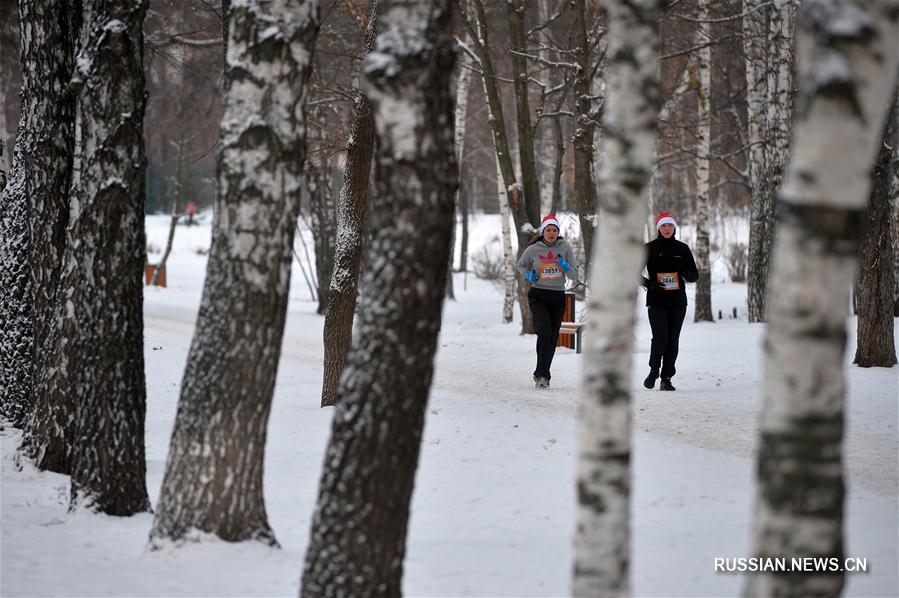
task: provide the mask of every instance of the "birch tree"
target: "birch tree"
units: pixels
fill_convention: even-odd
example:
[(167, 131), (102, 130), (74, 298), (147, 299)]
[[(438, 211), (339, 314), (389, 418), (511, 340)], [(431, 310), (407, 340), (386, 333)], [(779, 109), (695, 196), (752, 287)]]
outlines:
[(524, 22), (526, 5), (525, 0), (506, 0), (509, 27), (511, 59), (514, 81), (514, 91), (516, 106), (516, 118), (521, 185), (525, 210), (530, 223), (540, 222), (540, 189), (537, 175), (534, 144), (534, 129), (531, 119), (528, 84), (529, 78), (527, 60), (525, 55), (527, 51)]
[[(790, 163), (780, 197), (776, 245), (773, 255), (764, 362), (765, 367), (757, 474), (758, 484), (755, 509), (754, 552), (757, 557), (844, 557), (843, 523), (845, 487), (842, 462), (842, 441), (844, 426), (844, 359), (848, 294), (857, 261), (860, 233), (870, 190), (870, 169), (880, 144), (884, 119), (894, 95), (899, 54), (899, 14), (894, 3), (843, 0), (803, 3), (796, 32), (801, 96)], [(750, 575), (744, 593), (749, 596), (839, 595), (844, 583), (843, 571), (808, 572), (801, 575), (766, 571)]]
[[(510, 147), (505, 124), (501, 95), (497, 83), (497, 78), (492, 57), (490, 53), (489, 30), (483, 0), (471, 0), (472, 14), (463, 13), (465, 27), (470, 37), (473, 48), (473, 53), (481, 70), (481, 77), (487, 99), (489, 122), (493, 136), (494, 146), (516, 231), (519, 255), (524, 250), (535, 227), (527, 209), (520, 184), (516, 179), (515, 171), (510, 152)], [(527, 285), (522, 284), (523, 278), (518, 275), (518, 295), (523, 334), (533, 333), (533, 321), (527, 301)]]
[(143, 70), (143, 24), (147, 2), (109, 3), (102, 0), (83, 0), (84, 11), (73, 83), (76, 93), (76, 147), (72, 204), (61, 278), (65, 285), (64, 305), (71, 333), (62, 337), (60, 351), (68, 348), (75, 357), (75, 367), (69, 374), (68, 400), (74, 404), (74, 441), (72, 445), (71, 508), (85, 507), (112, 515), (128, 515), (151, 510), (146, 485), (144, 426), (146, 407), (143, 348), (143, 267), (145, 258), (144, 189), (146, 162), (144, 155), (143, 118), (146, 98)]
[(744, 12), (744, 51), (747, 57), (747, 110), (750, 147), (749, 158), (752, 203), (750, 223), (748, 294), (749, 322), (762, 322), (766, 320), (766, 299), (769, 276), (768, 272), (774, 231), (774, 216), (775, 198), (789, 153), (792, 117), (793, 26), (795, 7), (792, 0), (777, 0), (773, 4), (759, 0), (747, 0), (747, 8)]
[(69, 213), (69, 192), (72, 181), (74, 142), (75, 101), (69, 85), (74, 64), (74, 49), (81, 17), (76, 8), (60, 0), (44, 2), (22, 0), (19, 4), (23, 78), (22, 105), (11, 179), (0, 204), (4, 212), (2, 237), (3, 265), (0, 276), (9, 276), (0, 286), (2, 367), (0, 373), (4, 413), (20, 426), (26, 425), (24, 444), (28, 454), (35, 457), (38, 468), (69, 474), (68, 452), (71, 440), (67, 423), (71, 414), (64, 393), (44, 393), (42, 389), (56, 387), (45, 382), (64, 380), (66, 373), (65, 363), (67, 351), (54, 351), (53, 334), (61, 321), (54, 316), (54, 303), (59, 281)]
[(508, 201), (505, 190), (502, 185), (502, 175), (497, 164), (497, 195), (500, 208), (502, 254), (504, 294), (502, 313), (502, 323), (507, 324), (512, 323), (515, 300), (516, 278), (515, 259), (511, 243), (511, 234), (509, 222), (511, 217)]
[[(331, 274), (323, 334), (324, 346), (324, 369), (321, 402), (322, 407), (336, 404), (339, 381), (346, 364), (346, 359), (352, 343), (352, 330), (357, 297), (357, 285), (362, 254), (364, 222), (368, 193), (375, 134), (375, 126), (370, 104), (364, 92), (360, 89), (355, 97), (343, 182), (338, 201), (337, 236), (334, 260), (334, 268)], [(368, 21), (365, 40), (365, 50), (368, 54), (373, 50), (377, 29), (379, 0), (373, 0), (369, 5)]]
[(374, 109), (378, 140), (376, 171), (378, 209), (372, 212), (374, 236), (370, 248), (371, 262), (365, 272), (358, 330), (341, 385), (323, 470), (299, 594), (306, 596), (400, 596), (409, 509), (440, 323), (455, 194), (458, 179), (453, 142), (453, 97), (450, 91), (455, 45), (449, 33), (450, 2), (408, 1), (384, 3), (383, 31), (379, 34), (374, 52), (362, 64), (367, 90)]
[(709, 250), (710, 166), (712, 152), (711, 137), (711, 46), (707, 43), (710, 38), (708, 18), (709, 14), (709, 0), (698, 0), (699, 40), (703, 46), (697, 51), (696, 68), (698, 74), (696, 87), (698, 108), (697, 115), (697, 143), (699, 147), (697, 154), (696, 208), (695, 221), (695, 256), (699, 275), (696, 286), (694, 305), (694, 321), (714, 321), (711, 304), (711, 280)]
[(898, 138), (892, 113), (896, 110), (895, 101), (887, 120), (883, 140), (873, 168), (869, 210), (865, 219), (860, 249), (860, 264), (856, 295), (857, 305), (857, 348), (853, 362), (861, 367), (891, 367), (897, 363), (893, 322), (894, 254), (890, 228), (891, 210), (891, 168), (896, 156)]
[(154, 545), (165, 539), (181, 539), (198, 529), (230, 541), (253, 539), (274, 543), (274, 535), (268, 523), (263, 498), (263, 463), (267, 424), (280, 354), (286, 310), (306, 132), (304, 105), (318, 20), (317, 0), (274, 0), (265, 3), (249, 1), (231, 4), (229, 38), (225, 72), (225, 100), (213, 234), (202, 301), (186, 367), (158, 508), (150, 535)]
[(639, 274), (644, 265), (643, 228), (646, 217), (660, 100), (658, 19), (663, 2), (656, 0), (625, 2), (607, 5), (609, 29), (606, 106), (603, 117), (605, 160), (601, 181), (603, 187), (598, 241), (594, 246), (594, 262), (609, 265), (591, 271), (588, 325), (580, 397), (577, 525), (572, 593), (577, 596), (626, 595), (630, 592), (630, 552), (629, 511), (631, 476), (630, 370), (634, 323), (634, 304)]
[(584, 0), (573, 0), (573, 30), (578, 68), (576, 72), (574, 84), (575, 130), (573, 137), (575, 180), (575, 195), (581, 233), (587, 258), (584, 272), (588, 274), (596, 220), (596, 197), (592, 170), (593, 162), (593, 144), (595, 127), (591, 110), (591, 82), (592, 66), (590, 58), (590, 46), (587, 30), (587, 11)]
[[(461, 52), (458, 63), (456, 82), (455, 118), (454, 122), (456, 155), (460, 176), (460, 184), (457, 193), (456, 204), (461, 220), (461, 229), (459, 271), (467, 272), (468, 236), (468, 223), (469, 215), (468, 198), (461, 183), (461, 178), (465, 175), (464, 170), (465, 143), (468, 117), (468, 103), (473, 64), (471, 57), (467, 53)], [(470, 43), (466, 33), (463, 38), (463, 43)], [(454, 257), (454, 246), (450, 256), (451, 264)], [(463, 10), (469, 11), (467, 2)]]

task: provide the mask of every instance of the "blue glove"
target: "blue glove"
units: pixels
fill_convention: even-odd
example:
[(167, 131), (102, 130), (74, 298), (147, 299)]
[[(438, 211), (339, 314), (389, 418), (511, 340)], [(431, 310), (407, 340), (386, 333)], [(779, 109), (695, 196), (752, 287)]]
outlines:
[(559, 255), (558, 258), (557, 263), (560, 268), (566, 273), (569, 271), (570, 267), (569, 263), (567, 262), (563, 256)]
[(536, 283), (538, 279), (538, 275), (537, 272), (532, 270), (525, 273), (525, 278), (532, 284)]

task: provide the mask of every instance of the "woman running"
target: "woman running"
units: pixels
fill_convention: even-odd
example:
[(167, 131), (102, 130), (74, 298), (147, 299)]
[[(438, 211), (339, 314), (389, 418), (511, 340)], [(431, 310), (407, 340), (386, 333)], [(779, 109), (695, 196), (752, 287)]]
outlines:
[(565, 278), (577, 281), (577, 263), (569, 243), (559, 236), (560, 228), (558, 220), (551, 214), (544, 217), (538, 230), (538, 235), (524, 251), (517, 264), (517, 269), (531, 284), (528, 294), (528, 303), (533, 317), (534, 329), (537, 335), (536, 351), (537, 355), (537, 364), (533, 374), (536, 388), (541, 389), (549, 388), (551, 376), (550, 368), (554, 355), (565, 306)]
[(661, 376), (660, 391), (675, 391), (670, 379), (676, 374), (675, 363), (678, 355), (679, 337), (687, 306), (685, 282), (697, 282), (698, 272), (690, 247), (674, 238), (677, 223), (671, 212), (663, 211), (657, 217), (655, 222), (658, 235), (656, 239), (646, 244), (646, 267), (649, 278), (643, 278), (643, 285), (647, 290), (646, 302), (652, 333), (651, 349), (649, 362), (650, 372), (643, 382), (646, 389), (652, 389), (657, 378)]

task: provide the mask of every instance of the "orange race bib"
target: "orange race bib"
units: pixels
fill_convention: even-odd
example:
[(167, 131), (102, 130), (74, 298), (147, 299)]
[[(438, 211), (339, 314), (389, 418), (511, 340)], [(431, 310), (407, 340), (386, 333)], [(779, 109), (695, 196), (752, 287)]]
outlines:
[(559, 256), (557, 253), (555, 256), (551, 250), (545, 255), (538, 255), (539, 263), (538, 268), (539, 278), (545, 280), (558, 280), (564, 278), (564, 273), (557, 263)]
[(539, 278), (543, 280), (557, 280), (563, 278), (564, 274), (563, 272), (557, 263), (542, 263), (539, 267)]
[(657, 273), (657, 279), (660, 286), (666, 291), (675, 291), (680, 290), (679, 277), (678, 273), (661, 273)]

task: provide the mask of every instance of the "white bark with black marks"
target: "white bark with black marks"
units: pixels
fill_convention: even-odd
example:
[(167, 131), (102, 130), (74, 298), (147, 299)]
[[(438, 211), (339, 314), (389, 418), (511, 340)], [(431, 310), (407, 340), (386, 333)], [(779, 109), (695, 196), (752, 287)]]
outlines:
[[(843, 532), (845, 487), (842, 461), (844, 421), (844, 359), (848, 295), (858, 258), (859, 239), (870, 190), (870, 170), (881, 142), (884, 120), (893, 98), (899, 54), (899, 5), (893, 2), (838, 1), (804, 3), (797, 24), (800, 99), (792, 156), (780, 197), (776, 244), (772, 262), (758, 464), (758, 490), (755, 509), (754, 554), (761, 557), (842, 557), (846, 554)], [(748, 577), (746, 596), (838, 596), (843, 588), (844, 573), (838, 571), (813, 573), (760, 572)]]
[(453, 96), (450, 91), (455, 56), (450, 27), (450, 1), (383, 2), (383, 26), (374, 51), (363, 62), (365, 89), (373, 106), (378, 137), (376, 168), (377, 191), (371, 224), (374, 231), (357, 319), (357, 331), (341, 384), (305, 561), (300, 595), (318, 598), (330, 596), (400, 596), (410, 503), (440, 326), (455, 195), (458, 177), (453, 146)]
[(624, 596), (630, 593), (631, 404), (630, 379), (634, 326), (634, 306), (639, 276), (645, 264), (643, 233), (653, 162), (660, 97), (658, 18), (664, 2), (657, 0), (608, 3), (609, 32), (607, 97), (603, 120), (606, 157), (601, 177), (600, 230), (594, 248), (594, 262), (610, 266), (592, 269), (580, 400), (577, 511), (573, 592), (574, 596)]
[(497, 194), (500, 211), (501, 227), (502, 265), (504, 288), (504, 296), (502, 312), (502, 323), (507, 324), (512, 323), (516, 291), (516, 276), (515, 259), (511, 243), (510, 220), (511, 216), (506, 191), (503, 187), (499, 164), (497, 164)]
[[(694, 321), (714, 322), (711, 304), (711, 280), (709, 248), (711, 135), (712, 101), (711, 78), (711, 46), (703, 42), (703, 46), (697, 53), (695, 66), (698, 72), (698, 82), (696, 89), (698, 107), (697, 114), (697, 170), (696, 191), (695, 238), (694, 250), (698, 272), (694, 302)], [(704, 42), (711, 40), (708, 18), (710, 0), (698, 0), (699, 39)]]
[[(459, 271), (467, 271), (468, 235), (468, 214), (467, 201), (461, 180), (464, 175), (464, 155), (467, 126), (470, 85), (474, 66), (473, 61), (467, 53), (461, 51), (457, 69), (455, 111), (454, 122), (456, 155), (460, 176), (460, 184), (457, 192), (456, 203), (462, 225)], [(454, 258), (454, 250), (455, 242), (450, 253), (451, 269)], [(463, 43), (469, 43), (466, 32)], [(466, 3), (465, 11), (469, 10)]]
[(76, 93), (76, 119), (82, 135), (78, 153), (62, 275), (63, 293), (57, 297), (63, 302), (71, 333), (60, 336), (60, 350), (70, 350), (75, 360), (68, 376), (68, 399), (74, 406), (70, 509), (84, 508), (112, 515), (128, 515), (151, 510), (146, 487), (144, 428), (146, 405), (143, 346), (143, 267), (145, 262), (144, 187), (146, 166), (143, 131), (146, 96), (143, 67), (143, 22), (148, 3), (140, 0), (112, 5), (102, 0), (83, 0), (84, 10), (73, 83)]
[(302, 168), (306, 150), (305, 100), (318, 19), (317, 0), (274, 0), (267, 2), (245, 0), (231, 3), (225, 94), (212, 246), (197, 324), (188, 358), (158, 508), (151, 532), (151, 544), (186, 538), (198, 530), (232, 541), (253, 539), (272, 543), (276, 541), (268, 522), (263, 499), (263, 464), (267, 424), (280, 354), (286, 310)]
[(60, 319), (55, 312), (69, 210), (69, 194), (72, 181), (75, 103), (70, 84), (74, 63), (75, 45), (81, 16), (69, 3), (60, 1), (42, 2), (23, 0), (19, 4), (21, 27), (23, 81), (22, 105), (12, 177), (2, 201), (4, 213), (18, 213), (23, 225), (1, 233), (3, 247), (22, 251), (18, 259), (0, 269), (11, 279), (0, 284), (1, 304), (12, 298), (14, 304), (0, 309), (11, 314), (12, 319), (0, 316), (0, 321), (9, 326), (0, 337), (3, 366), (0, 370), (0, 386), (3, 390), (3, 406), (13, 405), (13, 421), (18, 425), (27, 424), (23, 447), (41, 469), (69, 473), (69, 422), (72, 415), (65, 385), (55, 383), (66, 380), (66, 351), (56, 352), (53, 338), (59, 331)]
[(764, 7), (752, 0), (744, 17), (744, 51), (747, 57), (747, 104), (751, 147), (749, 152), (750, 186), (752, 197), (750, 228), (748, 294), (747, 298), (749, 322), (766, 322), (766, 304), (772, 246), (775, 233), (775, 211), (776, 199), (790, 150), (793, 107), (792, 103), (793, 87), (795, 0), (777, 0)]

